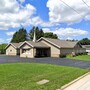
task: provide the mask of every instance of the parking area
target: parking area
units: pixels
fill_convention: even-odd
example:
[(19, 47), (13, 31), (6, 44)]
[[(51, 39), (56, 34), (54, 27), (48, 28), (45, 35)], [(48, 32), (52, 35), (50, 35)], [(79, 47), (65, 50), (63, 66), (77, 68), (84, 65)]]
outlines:
[(90, 62), (88, 61), (74, 60), (72, 60), (64, 58), (49, 58), (51, 57), (43, 58), (21, 58), (18, 56), (12, 56), (0, 55), (0, 61), (1, 65), (3, 63), (18, 63), (16, 62), (24, 63), (22, 62), (27, 63), (27, 62), (30, 63), (39, 63), (48, 64), (52, 64), (64, 66), (76, 67), (85, 69), (89, 69), (90, 71)]

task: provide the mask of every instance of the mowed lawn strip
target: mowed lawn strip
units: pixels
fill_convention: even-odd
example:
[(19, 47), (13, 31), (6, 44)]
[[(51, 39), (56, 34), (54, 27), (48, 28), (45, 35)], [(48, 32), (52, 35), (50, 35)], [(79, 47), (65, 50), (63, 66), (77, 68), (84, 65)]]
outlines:
[(72, 59), (79, 60), (90, 61), (90, 55), (81, 55), (73, 57), (69, 55), (68, 54), (67, 58)]
[[(55, 90), (66, 84), (80, 76), (88, 72), (88, 70), (81, 69), (77, 68), (68, 67), (60, 66), (45, 64), (36, 64), (30, 63), (32, 64), (28, 63), (18, 63), (16, 64), (0, 64), (0, 90)], [(37, 85), (39, 84), (35, 83), (41, 80), (42, 80), (45, 79), (49, 80), (49, 82), (43, 85)]]

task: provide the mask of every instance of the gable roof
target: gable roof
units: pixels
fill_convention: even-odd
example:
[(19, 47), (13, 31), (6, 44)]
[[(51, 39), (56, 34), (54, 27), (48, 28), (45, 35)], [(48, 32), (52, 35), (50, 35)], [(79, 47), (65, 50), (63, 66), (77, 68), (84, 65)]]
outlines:
[(12, 43), (8, 44), (5, 48), (6, 49), (11, 45), (15, 48), (17, 49), (19, 46), (20, 44), (21, 46), (22, 42), (18, 43)]
[(90, 48), (90, 45), (82, 45), (82, 47), (86, 48)]
[(39, 47), (44, 48), (48, 48), (50, 47), (45, 44), (41, 42), (36, 42), (30, 41), (26, 41), (22, 43), (19, 47), (19, 48), (24, 44), (26, 43), (32, 47), (34, 47), (41, 48)]
[(6, 49), (11, 45), (15, 48), (17, 49), (21, 47), (22, 45), (26, 43), (32, 47), (43, 48), (49, 48), (49, 46), (42, 42), (39, 41), (44, 40), (49, 43), (59, 48), (74, 48), (78, 42), (79, 41), (69, 41), (56, 39), (53, 39), (41, 37), (37, 42), (30, 41), (26, 41), (18, 43), (11, 43), (6, 46)]
[(78, 42), (76, 41), (69, 41), (56, 39), (53, 39), (41, 37), (38, 41), (38, 42), (42, 40), (44, 40), (53, 45), (59, 48), (74, 48), (75, 46)]

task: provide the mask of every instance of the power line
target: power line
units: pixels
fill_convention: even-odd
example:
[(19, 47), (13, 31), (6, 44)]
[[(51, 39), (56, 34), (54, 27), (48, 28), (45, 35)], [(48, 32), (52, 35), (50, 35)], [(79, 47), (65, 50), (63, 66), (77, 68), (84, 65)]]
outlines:
[(62, 2), (67, 6), (72, 9), (72, 10), (78, 14), (83, 18), (83, 16), (76, 10), (70, 6), (62, 0), (59, 0)]
[(90, 6), (83, 0), (82, 0), (85, 5), (90, 9)]

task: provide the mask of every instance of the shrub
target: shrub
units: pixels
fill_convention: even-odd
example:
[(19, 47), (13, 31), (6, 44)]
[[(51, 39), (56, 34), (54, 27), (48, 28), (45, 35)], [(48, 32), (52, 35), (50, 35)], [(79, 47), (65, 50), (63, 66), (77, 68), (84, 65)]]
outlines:
[(72, 54), (67, 54), (66, 57), (72, 57)]
[(67, 56), (65, 55), (60, 55), (60, 58), (65, 58)]

